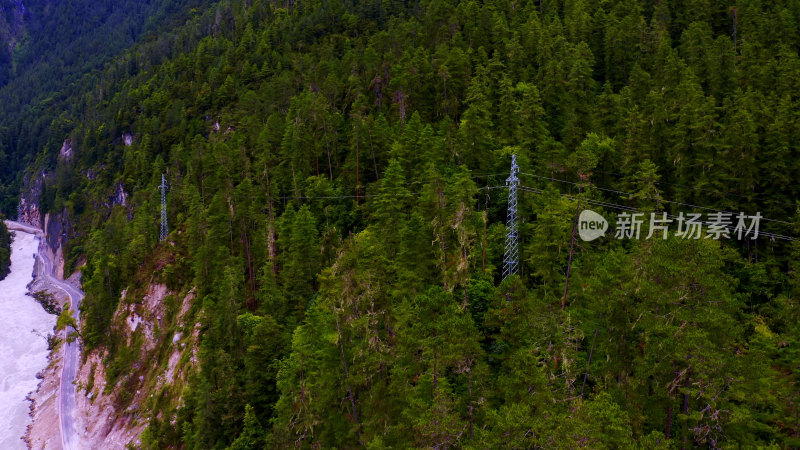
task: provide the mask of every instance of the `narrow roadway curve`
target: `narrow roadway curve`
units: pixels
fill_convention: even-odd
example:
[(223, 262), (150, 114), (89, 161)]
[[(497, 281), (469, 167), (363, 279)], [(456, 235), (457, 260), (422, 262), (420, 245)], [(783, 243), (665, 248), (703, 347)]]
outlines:
[[(76, 431), (75, 416), (75, 407), (76, 387), (74, 383), (79, 367), (80, 351), (78, 342), (66, 343), (63, 347), (63, 362), (60, 386), (59, 415), (62, 446), (64, 450), (73, 450), (81, 448), (79, 444), (79, 437)], [(59, 280), (55, 274), (53, 263), (45, 250), (47, 245), (41, 229), (17, 222), (5, 220), (8, 230), (17, 230), (36, 235), (40, 241), (36, 259), (37, 276), (41, 276), (52, 288), (64, 291), (70, 299), (70, 303), (76, 319), (79, 323), (79, 311), (80, 303), (84, 296), (83, 292), (63, 280)], [(64, 334), (65, 339), (70, 330), (66, 330)]]

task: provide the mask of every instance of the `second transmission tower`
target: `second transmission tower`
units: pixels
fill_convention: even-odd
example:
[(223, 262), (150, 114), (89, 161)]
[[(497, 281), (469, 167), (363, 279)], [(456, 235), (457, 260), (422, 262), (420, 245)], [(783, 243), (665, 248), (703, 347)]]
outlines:
[(161, 184), (159, 188), (161, 192), (161, 216), (160, 237), (160, 241), (165, 240), (168, 234), (167, 214), (166, 205), (166, 194), (167, 186), (164, 174), (162, 174), (162, 180)]
[(514, 274), (518, 273), (518, 234), (517, 211), (517, 191), (519, 183), (518, 175), (519, 171), (516, 161), (516, 155), (512, 155), (512, 159), (510, 176), (506, 181), (509, 190), (508, 199), (507, 222), (507, 230), (505, 242), (505, 249), (503, 265), (503, 280)]

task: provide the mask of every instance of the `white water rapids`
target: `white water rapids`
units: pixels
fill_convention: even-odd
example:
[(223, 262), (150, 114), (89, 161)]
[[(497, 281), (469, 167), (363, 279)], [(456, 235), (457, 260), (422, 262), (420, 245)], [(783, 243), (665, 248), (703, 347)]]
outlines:
[(31, 422), (28, 412), (30, 404), (26, 399), (28, 393), (35, 390), (39, 382), (35, 375), (48, 365), (46, 335), (52, 331), (57, 317), (47, 314), (39, 304), (31, 297), (26, 295), (26, 286), (31, 281), (35, 254), (38, 248), (38, 238), (31, 234), (15, 231), (11, 256), (11, 271), (7, 277), (0, 282), (0, 449), (27, 449), (27, 445), (20, 438), (25, 434), (27, 425)]

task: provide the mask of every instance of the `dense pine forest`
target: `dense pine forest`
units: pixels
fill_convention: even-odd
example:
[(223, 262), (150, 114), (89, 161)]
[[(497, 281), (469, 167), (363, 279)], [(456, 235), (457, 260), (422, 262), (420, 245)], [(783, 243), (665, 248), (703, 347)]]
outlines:
[[(86, 349), (102, 349), (119, 410), (149, 424), (141, 439), (147, 448), (682, 448), (799, 447), (800, 439), (800, 242), (779, 238), (800, 233), (800, 1), (620, 0), (557, 0), (289, 1), (245, 0), (163, 7), (159, 26), (133, 25), (126, 44), (103, 49), (104, 60), (49, 79), (45, 98), (11, 88), (25, 83), (16, 77), (0, 92), (9, 101), (0, 133), (4, 213), (14, 214), (23, 177), (45, 173), (40, 210), (63, 215), (73, 222), (66, 255), (68, 271), (81, 267), (84, 291), (82, 338)], [(674, 214), (720, 210), (763, 215), (763, 235), (750, 240), (604, 238), (589, 242), (572, 239), (578, 201), (611, 218), (623, 207)], [(130, 401), (149, 364), (164, 364), (167, 352), (141, 362), (142, 337), (126, 343), (116, 309), (154, 279), (168, 285), (167, 320), (155, 333), (167, 341), (199, 324), (199, 345), (189, 385), (158, 389), (141, 405)], [(520, 164), (520, 273), (502, 279), (509, 170), (512, 154)], [(166, 173), (169, 236), (159, 242), (160, 183)], [(193, 292), (189, 323), (177, 321), (177, 297)]]
[(50, 137), (66, 133), (72, 129), (70, 123), (82, 115), (73, 109), (79, 104), (79, 98), (95, 88), (98, 75), (95, 70), (103, 67), (112, 58), (144, 37), (151, 37), (177, 24), (190, 8), (211, 3), (207, 0), (74, 0), (0, 0), (0, 116), (4, 119), (0, 123), (0, 208), (5, 211), (15, 211), (16, 187), (25, 168), (35, 161), (36, 154), (45, 146)]

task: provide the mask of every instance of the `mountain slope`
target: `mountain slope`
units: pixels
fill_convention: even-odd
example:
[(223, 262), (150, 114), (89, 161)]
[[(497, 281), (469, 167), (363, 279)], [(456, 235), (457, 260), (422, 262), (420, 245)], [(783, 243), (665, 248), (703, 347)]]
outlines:
[(96, 72), (120, 53), (143, 39), (151, 38), (157, 32), (183, 23), (190, 15), (191, 8), (208, 4), (205, 0), (174, 0), (122, 1), (116, 0), (63, 2), (50, 0), (4, 0), (0, 5), (0, 70), (0, 113), (3, 117), (0, 144), (0, 177), (3, 187), (0, 191), (0, 211), (14, 212), (23, 170), (44, 146), (61, 145), (63, 129), (70, 127), (70, 117), (74, 118), (76, 105), (71, 98), (95, 89)]
[(0, 4), (0, 86), (6, 85), (13, 72), (13, 62), (12, 57), (14, 48), (21, 37), (24, 29), (24, 22), (23, 18), (25, 11), (24, 6), (20, 0), (3, 0)]
[[(124, 420), (148, 422), (141, 445), (155, 448), (410, 447), (640, 447), (796, 445), (798, 275), (796, 242), (763, 239), (603, 239), (571, 245), (576, 210), (587, 204), (611, 219), (619, 208), (686, 214), (710, 209), (763, 214), (762, 232), (796, 236), (798, 191), (790, 176), (800, 170), (795, 134), (800, 42), (797, 3), (586, 1), (271, 2), (254, 0), (205, 7), (188, 22), (128, 51), (58, 102), (70, 109), (40, 109), (37, 116), (51, 131), (28, 175), (44, 173), (40, 210), (72, 219), (65, 253), (69, 272), (85, 257), (82, 320), (86, 351), (103, 364), (104, 392)], [(520, 274), (502, 280), (506, 206), (504, 186), (513, 154), (521, 166)], [(168, 239), (158, 240), (161, 174), (167, 176)], [(151, 289), (161, 285), (171, 294), (153, 303)], [(170, 384), (163, 379), (171, 366), (182, 374)], [(73, 150), (70, 159), (58, 155), (67, 138)]]

